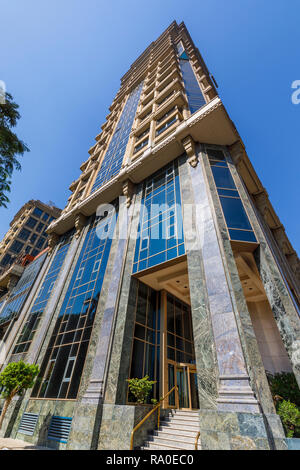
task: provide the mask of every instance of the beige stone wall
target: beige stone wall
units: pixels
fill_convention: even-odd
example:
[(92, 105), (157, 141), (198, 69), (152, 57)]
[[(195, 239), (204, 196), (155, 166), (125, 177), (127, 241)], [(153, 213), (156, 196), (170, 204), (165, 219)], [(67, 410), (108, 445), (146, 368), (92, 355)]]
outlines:
[(282, 372), (292, 372), (291, 364), (280, 335), (269, 304), (267, 300), (266, 301), (256, 302), (249, 302), (248, 307), (259, 348), (264, 366), (266, 370), (271, 373)]

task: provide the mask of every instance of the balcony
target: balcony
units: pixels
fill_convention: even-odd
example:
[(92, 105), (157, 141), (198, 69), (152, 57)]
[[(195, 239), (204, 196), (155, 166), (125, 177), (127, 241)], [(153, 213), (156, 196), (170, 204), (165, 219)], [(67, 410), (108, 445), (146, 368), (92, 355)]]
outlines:
[(96, 191), (90, 194), (68, 211), (62, 214), (60, 218), (54, 221), (48, 229), (48, 233), (54, 232), (59, 235), (74, 227), (76, 215), (81, 214), (89, 216), (95, 213), (99, 204), (110, 202), (121, 194), (124, 182), (128, 179), (137, 184), (153, 173), (167, 164), (175, 158), (183, 154), (184, 148), (181, 140), (190, 135), (195, 142), (228, 146), (233, 144), (239, 139), (239, 135), (233, 123), (229, 117), (219, 97), (217, 96), (188, 118), (178, 123), (173, 123), (165, 134), (162, 133), (152, 147), (143, 148), (138, 151), (134, 159), (115, 176)]

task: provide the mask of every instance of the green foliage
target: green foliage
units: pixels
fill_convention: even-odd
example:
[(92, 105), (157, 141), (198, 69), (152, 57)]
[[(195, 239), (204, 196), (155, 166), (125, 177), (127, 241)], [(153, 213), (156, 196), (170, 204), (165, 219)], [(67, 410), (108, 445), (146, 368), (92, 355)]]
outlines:
[(157, 382), (153, 381), (150, 381), (148, 376), (143, 377), (145, 378), (139, 379), (138, 378), (126, 379), (129, 384), (129, 389), (132, 394), (136, 399), (136, 402), (140, 404), (146, 403), (148, 397), (152, 389), (152, 386)]
[(151, 402), (154, 406), (158, 404), (158, 400), (154, 398), (153, 399), (152, 397)]
[(283, 373), (277, 373), (273, 375), (268, 374), (268, 379), (271, 391), (273, 398), (278, 396), (287, 401), (290, 401), (300, 407), (300, 391), (297, 382), (293, 373), (281, 372)]
[(283, 400), (278, 404), (277, 411), (283, 424), (285, 430), (286, 436), (290, 438), (293, 437), (300, 437), (300, 411), (297, 406), (289, 401)]
[(10, 129), (16, 126), (20, 116), (18, 110), (19, 106), (13, 101), (13, 96), (6, 92), (5, 97), (5, 103), (0, 103), (0, 206), (7, 207), (6, 204), (10, 201), (5, 193), (10, 191), (11, 182), (10, 179), (14, 169), (20, 170), (21, 166), (16, 156), (21, 156), (29, 150), (23, 141), (19, 140), (16, 134)]
[(275, 375), (268, 374), (268, 379), (270, 387), (277, 413), (280, 417), (284, 427), (285, 431), (287, 437), (300, 437), (300, 391), (297, 382), (293, 373), (282, 372), (274, 374)]
[(39, 372), (39, 366), (30, 364), (26, 364), (22, 361), (13, 363), (9, 363), (0, 375), (0, 388), (2, 388), (2, 397), (6, 399), (10, 399), (15, 395), (22, 395), (24, 391), (28, 389), (33, 387), (35, 379)]

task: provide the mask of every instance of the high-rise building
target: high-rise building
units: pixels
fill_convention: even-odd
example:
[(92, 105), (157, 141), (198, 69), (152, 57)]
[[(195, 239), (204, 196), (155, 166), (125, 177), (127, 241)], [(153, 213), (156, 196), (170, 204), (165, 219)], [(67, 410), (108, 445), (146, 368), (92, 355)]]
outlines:
[(10, 228), (0, 243), (0, 275), (19, 257), (27, 254), (34, 257), (47, 247), (47, 237), (46, 230), (51, 222), (60, 216), (61, 210), (37, 200), (31, 200), (24, 204), (16, 214), (10, 224)]
[[(244, 145), (217, 92), (216, 85), (184, 24), (173, 23), (140, 56), (121, 79), (121, 85), (88, 159), (81, 165), (82, 175), (70, 185), (72, 194), (60, 217), (48, 227), (50, 252), (46, 257), (27, 299), (6, 336), (7, 362), (21, 360), (39, 364), (41, 369), (35, 387), (27, 393), (18, 409), (12, 407), (3, 427), (12, 436), (51, 447), (77, 449), (130, 449), (133, 429), (152, 408), (151, 400), (161, 400), (161, 415), (167, 418), (159, 430), (155, 430), (157, 410), (133, 435), (132, 445), (150, 449), (194, 449), (196, 440), (202, 449), (286, 449), (284, 431), (274, 407), (266, 373), (293, 372), (300, 382), (299, 345), (299, 261), (248, 157)], [(147, 376), (155, 382), (146, 404), (138, 404), (128, 387), (128, 378), (142, 378)]]

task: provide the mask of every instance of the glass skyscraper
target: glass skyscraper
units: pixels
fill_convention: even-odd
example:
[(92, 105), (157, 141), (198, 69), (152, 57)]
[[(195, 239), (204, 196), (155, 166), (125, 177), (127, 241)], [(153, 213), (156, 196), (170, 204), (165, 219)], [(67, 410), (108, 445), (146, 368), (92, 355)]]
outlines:
[[(210, 74), (184, 23), (173, 22), (137, 59), (121, 79), (121, 85), (87, 159), (80, 167), (82, 174), (70, 185), (71, 195), (63, 212), (48, 228), (49, 250), (25, 269), (33, 275), (0, 302), (0, 320), (10, 323), (3, 338), (7, 346), (6, 362), (22, 360), (38, 364), (40, 372), (33, 389), (25, 395), (19, 408), (11, 411), (3, 424), (12, 436), (58, 449), (129, 449), (133, 446), (145, 449), (194, 449), (196, 436), (200, 430), (198, 449), (280, 449), (286, 446), (284, 431), (275, 410), (266, 374), (291, 371), (299, 381), (299, 261), (250, 161), (242, 141), (217, 92), (215, 79)], [(155, 382), (143, 404), (139, 403), (127, 384), (129, 379), (146, 377)], [(154, 415), (137, 430), (133, 429), (153, 407), (159, 401), (163, 420), (158, 430)]]

